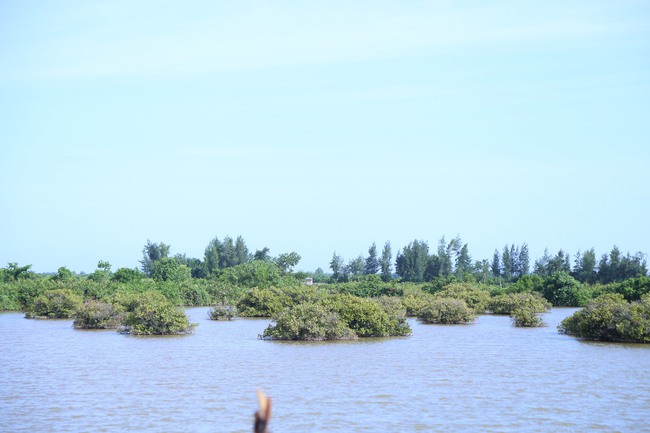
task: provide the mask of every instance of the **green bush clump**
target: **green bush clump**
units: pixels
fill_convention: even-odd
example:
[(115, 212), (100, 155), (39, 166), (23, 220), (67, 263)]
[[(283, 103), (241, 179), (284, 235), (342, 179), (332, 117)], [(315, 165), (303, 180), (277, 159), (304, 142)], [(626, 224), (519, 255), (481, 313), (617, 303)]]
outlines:
[(538, 292), (542, 292), (544, 283), (543, 278), (538, 275), (533, 275), (529, 274), (523, 276), (513, 283), (507, 286), (506, 293)]
[(212, 320), (233, 320), (238, 317), (238, 312), (237, 307), (229, 305), (217, 305), (213, 307), (208, 311), (208, 317)]
[(0, 311), (13, 310), (20, 310), (21, 306), (19, 299), (19, 293), (17, 285), (7, 282), (3, 282), (0, 277)]
[(14, 282), (16, 289), (16, 296), (17, 300), (20, 305), (20, 309), (27, 312), (32, 306), (36, 299), (47, 291), (56, 289), (55, 285), (49, 280), (42, 278), (34, 278), (32, 279), (25, 279)]
[(628, 303), (621, 294), (605, 294), (588, 303), (586, 307), (563, 320), (558, 327), (559, 332), (591, 340), (622, 342), (650, 343), (650, 294), (643, 295), (639, 301)]
[(338, 313), (322, 303), (306, 302), (286, 309), (275, 317), (275, 324), (268, 326), (260, 337), (265, 339), (286, 340), (315, 341), (345, 339), (357, 339), (356, 333), (346, 325)]
[(223, 269), (218, 277), (219, 281), (226, 284), (230, 284), (235, 286), (251, 288), (255, 287), (262, 288), (268, 288), (281, 286), (285, 286), (298, 283), (292, 278), (286, 277), (278, 265), (270, 261), (258, 260), (253, 261), (230, 267)]
[(545, 322), (541, 318), (538, 312), (533, 309), (529, 307), (521, 307), (513, 310), (510, 316), (513, 321), (514, 326), (519, 327), (541, 327), (546, 326)]
[(136, 268), (119, 268), (111, 277), (111, 281), (122, 283), (129, 283), (138, 282), (145, 278), (146, 275), (140, 269)]
[(646, 276), (640, 276), (635, 278), (631, 278), (617, 283), (611, 283), (605, 286), (605, 291), (613, 293), (620, 293), (629, 301), (637, 301), (645, 294), (650, 292), (650, 277)]
[(542, 287), (542, 295), (555, 306), (574, 307), (580, 307), (585, 305), (592, 295), (588, 287), (578, 281), (565, 271), (558, 271), (543, 280)]
[(81, 306), (82, 300), (80, 296), (68, 289), (56, 289), (47, 291), (34, 299), (33, 303), (26, 314), (27, 318), (71, 318)]
[(382, 307), (380, 303), (373, 299), (356, 297), (351, 295), (336, 295), (332, 297), (332, 307), (355, 333), (360, 337), (378, 337), (407, 335), (411, 333), (411, 329), (406, 320), (405, 314), (405, 310), (396, 311), (392, 311), (392, 314)]
[(332, 290), (338, 293), (354, 295), (360, 297), (400, 296), (403, 294), (403, 288), (394, 282), (382, 282), (380, 275), (364, 275), (359, 277), (359, 279), (353, 281), (337, 283), (331, 285)]
[(154, 335), (185, 334), (193, 332), (197, 324), (190, 323), (183, 309), (169, 301), (164, 295), (159, 292), (152, 291), (139, 294), (128, 296), (123, 300), (126, 311), (126, 316), (124, 321), (124, 325), (119, 332), (138, 335)]
[(537, 313), (542, 313), (547, 311), (551, 308), (551, 304), (538, 293), (512, 293), (503, 295), (499, 295), (492, 298), (487, 306), (488, 310), (495, 314), (509, 315), (513, 313), (513, 311), (520, 309), (529, 309)]
[(293, 304), (274, 316), (274, 323), (265, 330), (261, 338), (288, 340), (314, 340), (351, 339), (361, 337), (380, 337), (408, 335), (411, 331), (405, 316), (405, 310), (399, 302), (361, 298), (350, 295), (328, 295), (324, 294), (318, 300), (309, 300), (299, 303)]
[(450, 298), (464, 300), (469, 308), (470, 308), (476, 312), (481, 312), (485, 311), (491, 298), (490, 293), (486, 290), (474, 287), (472, 285), (465, 283), (453, 283), (446, 286), (440, 291), (436, 292), (434, 296), (441, 299), (444, 298)]
[(406, 310), (406, 315), (410, 317), (417, 317), (422, 309), (430, 302), (434, 299), (434, 295), (420, 291), (413, 291), (404, 295), (401, 299), (402, 304)]
[(124, 318), (124, 310), (121, 306), (94, 300), (87, 300), (75, 313), (73, 325), (76, 329), (117, 329), (122, 325)]
[(455, 298), (435, 298), (425, 305), (420, 311), (417, 317), (425, 323), (436, 324), (460, 324), (472, 322), (475, 318), (475, 314), (474, 310), (470, 308), (464, 300)]
[(281, 312), (287, 307), (293, 304), (290, 297), (280, 289), (274, 288), (263, 289), (255, 288), (244, 295), (237, 303), (237, 307), (241, 316), (248, 317), (272, 317)]

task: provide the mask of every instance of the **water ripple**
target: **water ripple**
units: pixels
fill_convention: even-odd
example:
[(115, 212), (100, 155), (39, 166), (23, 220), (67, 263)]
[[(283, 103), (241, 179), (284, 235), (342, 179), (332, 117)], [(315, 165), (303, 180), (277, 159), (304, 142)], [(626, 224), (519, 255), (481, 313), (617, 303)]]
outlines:
[(0, 313), (0, 432), (56, 431), (61, 432), (249, 432), (256, 404), (255, 389), (262, 388), (274, 399), (273, 432), (321, 431), (366, 432), (379, 430), (395, 432), (507, 432), (650, 431), (646, 413), (650, 403), (650, 346), (587, 343), (557, 333), (554, 326), (573, 310), (556, 309), (545, 316), (548, 328), (515, 329), (507, 317), (481, 316), (473, 326), (433, 326), (411, 321), (413, 335), (404, 338), (305, 344), (261, 341), (256, 338), (268, 324), (267, 320), (208, 321), (205, 308), (188, 309), (192, 321), (201, 323), (194, 335), (168, 338), (134, 338), (111, 331), (90, 332), (74, 330), (70, 321), (27, 320), (17, 313)]

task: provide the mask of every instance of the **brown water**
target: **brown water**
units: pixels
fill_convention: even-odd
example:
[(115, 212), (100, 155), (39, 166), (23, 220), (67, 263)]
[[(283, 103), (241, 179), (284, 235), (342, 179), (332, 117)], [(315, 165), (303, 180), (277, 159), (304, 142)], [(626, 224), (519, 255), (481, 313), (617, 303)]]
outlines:
[(250, 432), (257, 403), (255, 393), (259, 387), (273, 398), (272, 432), (574, 432), (578, 431), (629, 432), (650, 431), (650, 345), (590, 343), (557, 333), (556, 324), (574, 310), (557, 308), (544, 316), (547, 328), (525, 329), (513, 327), (506, 316), (481, 316), (474, 325), (452, 326), (423, 325), (413, 320), (411, 337), (330, 343), (286, 343), (262, 341), (256, 338), (268, 324), (267, 320), (208, 321), (206, 308), (187, 309), (193, 321), (201, 323), (193, 336), (136, 338), (111, 331), (74, 331), (69, 320), (26, 320), (18, 313), (0, 313), (0, 432)]

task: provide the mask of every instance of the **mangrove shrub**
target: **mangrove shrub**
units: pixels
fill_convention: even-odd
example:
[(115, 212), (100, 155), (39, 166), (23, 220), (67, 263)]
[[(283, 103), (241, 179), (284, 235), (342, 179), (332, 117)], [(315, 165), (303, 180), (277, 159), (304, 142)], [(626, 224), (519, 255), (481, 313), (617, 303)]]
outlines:
[(116, 329), (120, 327), (124, 319), (124, 309), (118, 305), (114, 305), (110, 303), (93, 300), (88, 300), (75, 312), (73, 326), (78, 329)]
[(650, 343), (650, 294), (643, 295), (640, 300), (632, 303), (627, 302), (621, 294), (605, 294), (588, 303), (586, 307), (563, 320), (558, 327), (559, 332), (591, 340)]
[(296, 305), (286, 309), (275, 317), (275, 324), (269, 325), (260, 337), (267, 339), (313, 341), (357, 338), (356, 334), (340, 316), (337, 312), (322, 303), (309, 302)]
[(405, 316), (405, 310), (394, 310), (390, 312), (383, 308), (380, 303), (376, 300), (368, 298), (361, 298), (349, 295), (338, 295), (333, 298), (332, 307), (346, 323), (348, 327), (354, 331), (360, 337), (378, 337), (407, 335), (412, 333)]
[(238, 313), (237, 307), (229, 305), (217, 305), (213, 307), (208, 311), (208, 317), (212, 320), (233, 320), (237, 317)]
[(519, 327), (542, 327), (546, 325), (539, 315), (539, 313), (532, 308), (527, 306), (523, 306), (525, 307), (520, 307), (513, 310), (510, 316), (513, 322), (514, 326)]
[(274, 316), (274, 324), (270, 325), (261, 337), (270, 339), (309, 340), (349, 339), (360, 337), (382, 337), (408, 335), (411, 331), (405, 316), (405, 310), (399, 302), (392, 302), (385, 299), (379, 300), (339, 294), (340, 295), (322, 295), (318, 300), (309, 300), (291, 305)]
[(543, 281), (542, 288), (542, 294), (553, 306), (572, 307), (580, 307), (585, 305), (587, 301), (591, 298), (591, 294), (587, 287), (581, 283), (564, 271), (559, 271), (552, 274)]
[(438, 298), (450, 298), (464, 300), (469, 308), (473, 309), (476, 312), (480, 312), (485, 311), (491, 298), (490, 293), (486, 290), (471, 286), (470, 284), (464, 283), (453, 283), (446, 286), (440, 291), (436, 292), (434, 295)]
[(425, 323), (436, 324), (459, 324), (472, 322), (475, 318), (474, 310), (470, 308), (464, 300), (453, 298), (436, 298), (427, 303), (419, 312), (417, 317)]
[(488, 305), (488, 310), (495, 314), (510, 315), (516, 310), (525, 309), (533, 311), (536, 313), (542, 313), (547, 311), (551, 308), (551, 304), (538, 293), (512, 293), (495, 296), (491, 299)]
[(193, 332), (197, 325), (190, 323), (183, 309), (169, 301), (165, 296), (158, 292), (151, 291), (131, 296), (125, 303), (126, 315), (124, 322), (124, 326), (119, 332), (140, 335), (151, 335), (184, 334)]
[(50, 318), (69, 318), (73, 316), (82, 303), (81, 297), (68, 289), (57, 289), (47, 291), (43, 294), (35, 298), (25, 317)]

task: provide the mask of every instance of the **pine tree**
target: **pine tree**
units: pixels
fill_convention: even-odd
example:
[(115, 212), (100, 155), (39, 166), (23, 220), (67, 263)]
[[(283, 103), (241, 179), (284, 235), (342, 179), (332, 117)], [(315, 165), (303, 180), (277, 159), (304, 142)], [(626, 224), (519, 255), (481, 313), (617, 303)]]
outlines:
[(419, 282), (423, 281), (425, 271), (428, 259), (428, 244), (424, 241), (413, 240), (408, 246), (404, 247), (402, 253), (398, 253), (396, 260), (396, 272), (403, 280), (408, 281)]
[(458, 253), (458, 255), (456, 258), (456, 265), (455, 274), (461, 279), (465, 274), (470, 273), (471, 269), (471, 258), (469, 254), (467, 244), (464, 244)]
[(380, 269), (380, 263), (377, 257), (377, 250), (375, 242), (373, 242), (368, 251), (368, 257), (365, 259), (364, 274), (369, 275), (378, 273)]
[(384, 246), (382, 253), (381, 264), (381, 276), (383, 281), (389, 281), (392, 276), (392, 256), (391, 245), (389, 241), (387, 241)]
[(453, 269), (450, 253), (451, 250), (454, 245), (454, 239), (446, 247), (444, 235), (439, 241), (438, 248), (439, 276), (446, 276), (451, 274)]
[(501, 276), (501, 272), (500, 257), (499, 253), (497, 249), (495, 249), (491, 265), (492, 276), (497, 277)]
[(528, 275), (530, 271), (529, 256), (528, 246), (525, 242), (521, 247), (519, 251), (519, 256), (518, 258), (520, 274), (521, 276)]
[(332, 258), (330, 262), (330, 268), (333, 272), (332, 276), (335, 281), (338, 281), (341, 276), (341, 272), (343, 271), (343, 258), (340, 256), (338, 256), (335, 251)]
[(235, 243), (234, 252), (234, 264), (237, 265), (249, 262), (250, 260), (248, 249), (242, 237), (238, 236)]
[(502, 273), (505, 280), (509, 280), (512, 275), (512, 260), (510, 255), (510, 251), (507, 245), (505, 245), (502, 254)]
[(144, 247), (142, 252), (143, 254), (143, 259), (139, 262), (141, 263), (143, 272), (148, 276), (151, 276), (153, 272), (153, 266), (155, 262), (168, 257), (170, 249), (170, 246), (165, 244), (162, 242), (159, 244), (155, 243), (151, 243), (151, 241), (147, 239), (147, 243)]

